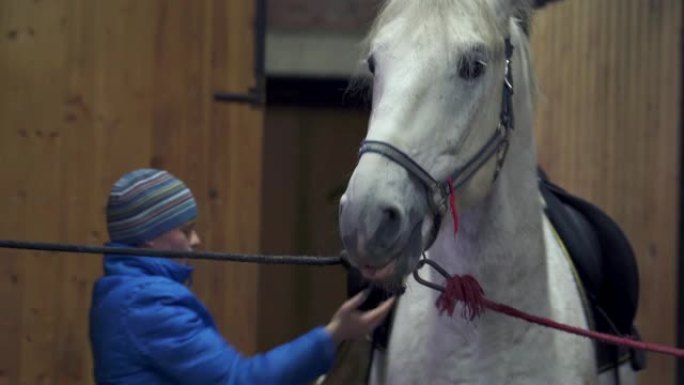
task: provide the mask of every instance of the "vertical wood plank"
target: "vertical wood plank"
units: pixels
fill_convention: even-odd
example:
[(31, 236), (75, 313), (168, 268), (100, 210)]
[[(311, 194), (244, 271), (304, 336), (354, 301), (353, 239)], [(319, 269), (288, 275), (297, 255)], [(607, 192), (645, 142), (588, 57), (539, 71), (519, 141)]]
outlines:
[[(365, 134), (368, 114), (364, 111), (287, 107), (271, 107), (266, 111), (263, 179), (262, 246), (265, 252), (277, 254), (336, 255), (342, 250), (337, 228), (337, 208), (339, 195), (345, 186), (355, 163), (358, 145)], [(326, 323), (345, 298), (346, 290), (346, 277), (344, 268), (337, 266), (326, 267), (274, 266), (263, 269), (260, 290), (260, 349), (267, 349), (291, 339), (317, 325)]]
[[(647, 1), (643, 0), (614, 0), (604, 1), (579, 0), (555, 3), (535, 16), (532, 37), (536, 69), (544, 97), (537, 113), (536, 124), (540, 161), (552, 178), (571, 191), (597, 204), (616, 220), (628, 236), (637, 255), (641, 282), (641, 293), (637, 325), (645, 340), (675, 345), (677, 215), (677, 191), (679, 184), (679, 112), (681, 57), (682, 2), (678, 0)], [(640, 384), (675, 384), (675, 359), (650, 353), (648, 369), (639, 376)]]
[[(229, 250), (237, 252), (258, 252), (260, 245), (260, 220), (263, 119), (261, 109), (246, 105), (213, 103), (209, 125), (208, 160), (208, 182), (207, 186), (210, 228), (206, 229), (208, 244), (219, 250)], [(241, 351), (248, 354), (256, 352), (257, 342), (257, 320), (259, 275), (260, 267), (252, 264), (219, 264), (209, 262), (198, 265), (198, 275), (211, 284), (198, 289), (202, 295), (211, 297), (211, 304), (218, 323), (225, 336)], [(212, 91), (245, 92), (256, 82), (253, 75), (253, 27), (254, 13), (253, 2), (247, 0), (226, 2), (217, 0), (213, 2), (212, 43), (211, 77)]]
[[(258, 252), (261, 157), (261, 109), (221, 105), (213, 102), (212, 91), (251, 83), (252, 1), (246, 0), (228, 2), (209, 0), (185, 2), (118, 0), (97, 3), (87, 0), (29, 1), (10, 0), (0, 3), (0, 109), (0, 212), (0, 238), (99, 244), (107, 239), (104, 210), (110, 186), (120, 175), (137, 167), (165, 167), (186, 181), (194, 191), (201, 209), (200, 230), (206, 230), (205, 248)], [(88, 313), (92, 283), (102, 272), (100, 256), (1, 250), (3, 262), (0, 266), (0, 305), (7, 315), (0, 323), (0, 384), (89, 384), (93, 383), (88, 330)], [(246, 353), (255, 349), (258, 267), (227, 264), (199, 265), (196, 278), (201, 296), (217, 314), (217, 321)]]

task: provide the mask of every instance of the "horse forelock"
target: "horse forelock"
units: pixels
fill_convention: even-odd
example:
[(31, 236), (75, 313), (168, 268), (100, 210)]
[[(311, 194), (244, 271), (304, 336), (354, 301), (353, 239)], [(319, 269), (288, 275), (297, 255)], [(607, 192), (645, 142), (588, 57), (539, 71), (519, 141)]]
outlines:
[[(395, 42), (411, 40), (416, 47), (430, 45), (438, 54), (447, 67), (453, 67), (456, 60), (467, 60), (469, 55), (476, 51), (467, 49), (476, 45), (486, 46), (485, 55), (502, 54), (504, 37), (511, 37), (515, 40), (521, 40), (522, 49), (526, 60), (529, 53), (526, 36), (510, 29), (511, 17), (517, 24), (518, 18), (531, 9), (527, 0), (388, 0), (383, 4), (368, 33), (361, 43), (359, 65), (346, 92), (356, 94), (364, 94), (370, 102), (372, 80), (368, 75), (366, 60), (373, 53), (375, 44), (391, 45)], [(403, 29), (393, 29), (391, 34), (385, 33), (387, 26), (398, 20), (402, 20)], [(500, 16), (501, 8), (505, 8), (509, 16), (502, 20)], [(488, 60), (488, 57), (478, 56), (478, 59)], [(520, 29), (516, 24), (513, 29)], [(525, 81), (532, 80), (530, 76)]]
[[(374, 40), (380, 30), (389, 23), (399, 17), (406, 18), (409, 25), (430, 29), (443, 34), (457, 35), (461, 33), (475, 33), (485, 40), (492, 41), (500, 37), (508, 32), (508, 18), (513, 17), (519, 17), (530, 12), (531, 8), (529, 0), (388, 0), (383, 4), (364, 41), (367, 47)], [(470, 23), (459, 23), (459, 21), (467, 21)]]

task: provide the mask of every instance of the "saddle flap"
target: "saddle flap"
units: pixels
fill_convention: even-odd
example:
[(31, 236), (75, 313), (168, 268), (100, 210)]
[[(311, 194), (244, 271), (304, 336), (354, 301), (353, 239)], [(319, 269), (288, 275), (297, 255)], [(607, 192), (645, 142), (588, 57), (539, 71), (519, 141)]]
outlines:
[(588, 300), (597, 301), (596, 293), (600, 293), (600, 288), (604, 274), (604, 268), (601, 253), (601, 244), (593, 227), (581, 213), (571, 206), (561, 201), (551, 188), (544, 184), (549, 182), (542, 182), (539, 188), (546, 204), (545, 212), (573, 262), (574, 267)]
[(639, 293), (639, 278), (635, 255), (628, 240), (618, 225), (599, 208), (588, 202), (567, 192), (551, 182), (541, 173), (540, 182), (540, 189), (547, 202), (547, 214), (561, 237), (582, 280), (583, 285), (591, 301), (603, 311), (621, 334), (631, 336), (633, 323), (637, 312)]

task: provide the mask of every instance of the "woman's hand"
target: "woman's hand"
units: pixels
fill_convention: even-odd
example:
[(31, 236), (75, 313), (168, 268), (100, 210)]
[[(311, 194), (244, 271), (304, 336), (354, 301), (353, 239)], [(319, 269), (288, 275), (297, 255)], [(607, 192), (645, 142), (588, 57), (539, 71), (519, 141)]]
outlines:
[(392, 297), (384, 301), (375, 308), (364, 312), (357, 309), (364, 302), (368, 295), (368, 291), (364, 290), (359, 293), (342, 304), (326, 327), (327, 330), (336, 344), (345, 340), (357, 338), (370, 333), (382, 323), (391, 310), (396, 298)]

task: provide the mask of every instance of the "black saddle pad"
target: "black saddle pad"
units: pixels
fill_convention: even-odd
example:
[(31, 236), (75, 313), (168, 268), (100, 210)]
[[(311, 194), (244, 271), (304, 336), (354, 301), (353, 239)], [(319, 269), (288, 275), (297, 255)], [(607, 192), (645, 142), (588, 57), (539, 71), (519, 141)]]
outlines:
[[(580, 283), (588, 300), (592, 328), (601, 332), (633, 337), (639, 339), (638, 333), (634, 326), (634, 320), (637, 312), (639, 293), (639, 280), (637, 264), (631, 245), (621, 229), (612, 219), (596, 206), (566, 191), (548, 180), (541, 169), (539, 175), (539, 187), (546, 203), (545, 211), (569, 254), (580, 279)], [(645, 353), (596, 342), (598, 366), (600, 370), (607, 370), (629, 358), (635, 370), (639, 370), (645, 367)]]

